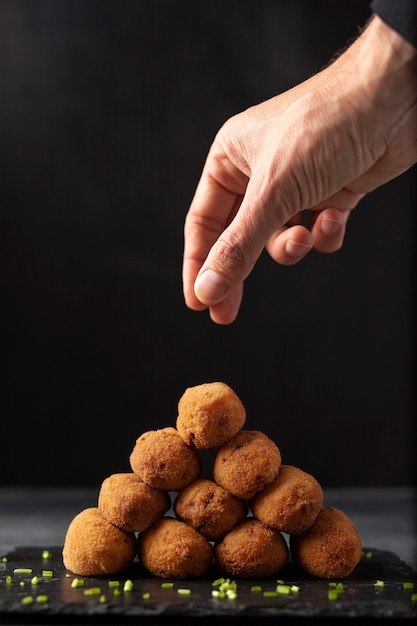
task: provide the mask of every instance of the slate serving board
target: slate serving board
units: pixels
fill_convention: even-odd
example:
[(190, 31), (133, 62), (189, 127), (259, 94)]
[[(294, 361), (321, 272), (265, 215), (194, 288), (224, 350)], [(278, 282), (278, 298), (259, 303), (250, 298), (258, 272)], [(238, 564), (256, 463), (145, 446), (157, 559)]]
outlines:
[[(417, 618), (417, 602), (412, 600), (412, 594), (417, 592), (417, 573), (392, 553), (364, 547), (364, 555), (353, 573), (343, 580), (344, 590), (335, 601), (328, 598), (329, 581), (309, 577), (290, 563), (274, 577), (259, 579), (236, 579), (238, 597), (234, 600), (212, 598), (213, 582), (221, 573), (213, 570), (207, 577), (191, 580), (174, 580), (172, 589), (162, 589), (163, 580), (146, 574), (138, 563), (134, 563), (129, 571), (122, 575), (103, 577), (84, 577), (84, 587), (73, 589), (71, 584), (75, 576), (63, 567), (60, 547), (49, 548), (53, 557), (47, 560), (42, 558), (42, 548), (19, 547), (7, 555), (7, 562), (0, 564), (0, 623), (81, 623), (135, 623), (143, 625), (195, 623), (195, 618), (199, 617), (199, 624), (211, 623), (226, 624), (253, 622), (255, 618), (264, 623), (276, 622), (280, 624), (318, 620), (327, 623), (344, 618), (368, 624), (383, 617), (398, 620)], [(262, 592), (276, 589), (277, 579), (299, 586), (299, 592), (275, 597), (265, 597)], [(115, 596), (109, 581), (120, 581), (121, 595)], [(131, 592), (122, 592), (125, 579), (132, 579), (134, 587)], [(93, 587), (100, 587), (100, 595), (88, 596), (83, 591)], [(13, 574), (15, 568), (32, 568), (32, 574)], [(35, 600), (39, 595), (46, 595), (49, 600), (42, 605)], [(21, 599), (32, 595), (33, 603), (25, 606)], [(178, 593), (178, 588), (189, 588), (191, 593), (185, 596)], [(414, 582), (414, 589), (403, 589), (404, 581)], [(52, 578), (42, 577), (43, 570), (51, 570), (53, 574)], [(33, 586), (30, 581), (34, 575), (39, 576), (39, 583)], [(377, 580), (384, 581), (384, 588), (374, 587)], [(250, 589), (254, 585), (262, 586), (262, 591), (255, 592)], [(7, 575), (12, 576), (12, 584), (5, 583)], [(150, 593), (148, 600), (143, 598), (144, 593)], [(103, 595), (106, 602), (99, 602)]]

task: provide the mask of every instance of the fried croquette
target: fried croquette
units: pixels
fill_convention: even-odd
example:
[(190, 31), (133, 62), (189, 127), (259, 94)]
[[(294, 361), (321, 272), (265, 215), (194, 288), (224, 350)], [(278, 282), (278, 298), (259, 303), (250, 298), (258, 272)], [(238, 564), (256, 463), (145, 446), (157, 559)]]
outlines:
[(150, 573), (161, 578), (170, 578), (181, 579), (202, 576), (208, 571), (212, 563), (213, 555), (213, 547), (207, 540), (188, 524), (173, 518), (163, 517), (149, 528), (138, 536), (138, 551), (139, 559), (145, 569)]
[(247, 518), (229, 531), (220, 543), (216, 544), (214, 550), (215, 563), (217, 567), (227, 574), (238, 577), (264, 577), (272, 575), (283, 568), (288, 561), (289, 553), (287, 544), (281, 533), (267, 526), (255, 518)]
[(278, 475), (281, 462), (281, 454), (276, 444), (264, 433), (254, 430), (240, 430), (236, 435), (217, 450), (213, 466), (213, 475), (214, 481), (237, 497), (246, 500), (250, 499), (274, 480)]
[(236, 524), (244, 519), (248, 511), (246, 502), (236, 497), (209, 479), (201, 478), (192, 483), (178, 494), (174, 502), (174, 512), (179, 519), (189, 524), (209, 541), (218, 541)]
[(123, 572), (130, 566), (136, 555), (137, 545), (135, 534), (123, 531), (104, 518), (96, 507), (85, 509), (74, 518), (68, 527), (62, 552), (64, 566), (76, 575), (87, 576), (113, 574)]
[(199, 477), (201, 470), (201, 460), (196, 450), (186, 444), (175, 428), (167, 427), (162, 429), (145, 432), (138, 438), (130, 456), (131, 469), (140, 476), (143, 481), (154, 488), (167, 491), (179, 491)]
[(99, 491), (98, 502), (99, 511), (106, 519), (119, 528), (128, 532), (141, 532), (147, 528), (164, 514), (170, 507), (171, 503), (168, 493), (152, 487), (146, 483), (135, 473), (118, 473), (110, 476), (104, 480)]
[(323, 503), (323, 491), (321, 486), (313, 476), (296, 467), (282, 464), (280, 468), (278, 476), (275, 481), (256, 494), (249, 503), (249, 507), (255, 517), (269, 526), (283, 532), (290, 534), (299, 534), (303, 532), (313, 523), (322, 507)]
[(246, 418), (246, 411), (241, 401), (234, 391), (227, 385), (221, 382), (205, 383), (186, 389), (178, 404), (178, 415), (176, 425), (178, 431), (188, 445), (193, 445), (198, 449), (209, 449), (221, 446), (238, 432), (244, 425)]
[(290, 536), (290, 550), (293, 561), (302, 569), (310, 575), (321, 578), (344, 578), (352, 572), (360, 560), (362, 548), (360, 536), (355, 526), (345, 513), (338, 509), (331, 507), (326, 507), (321, 510), (313, 524), (302, 534)]

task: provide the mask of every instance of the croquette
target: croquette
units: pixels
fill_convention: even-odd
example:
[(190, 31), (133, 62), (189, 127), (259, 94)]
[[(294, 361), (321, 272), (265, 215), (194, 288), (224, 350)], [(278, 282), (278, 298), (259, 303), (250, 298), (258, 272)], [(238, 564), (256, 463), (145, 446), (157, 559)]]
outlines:
[(255, 518), (248, 518), (231, 529), (219, 543), (214, 546), (214, 560), (217, 567), (225, 573), (231, 576), (242, 577), (265, 577), (276, 573), (286, 565), (289, 555), (287, 543), (281, 533), (267, 526)]
[(353, 523), (344, 512), (333, 507), (324, 507), (319, 513), (313, 524), (304, 532), (298, 535), (290, 536), (290, 551), (293, 561), (303, 570), (312, 576), (326, 579), (335, 578), (344, 578), (352, 572), (360, 560), (362, 549), (361, 539), (357, 530)]
[(199, 477), (201, 470), (201, 460), (196, 450), (186, 444), (175, 428), (167, 427), (162, 429), (147, 431), (138, 438), (130, 456), (131, 469), (140, 476), (143, 481), (154, 488), (167, 491), (179, 491)]
[(249, 503), (249, 507), (255, 517), (276, 530), (290, 534), (299, 534), (303, 532), (313, 523), (322, 507), (323, 503), (323, 491), (321, 486), (313, 476), (296, 467), (282, 464), (280, 468), (278, 476), (275, 481), (256, 494)]
[(213, 465), (213, 475), (214, 481), (237, 497), (246, 500), (251, 499), (257, 492), (262, 490), (278, 476), (281, 463), (281, 454), (276, 444), (264, 433), (254, 430), (240, 430), (236, 435), (217, 450)]
[(178, 403), (178, 415), (176, 423), (177, 430), (188, 445), (193, 445), (198, 449), (209, 449), (221, 446), (238, 432), (244, 425), (246, 418), (246, 411), (240, 399), (229, 386), (221, 382), (211, 382), (187, 388)]
[(98, 509), (106, 519), (119, 528), (128, 532), (141, 532), (147, 528), (164, 514), (172, 506), (168, 492), (151, 487), (146, 483), (135, 473), (118, 473), (110, 476), (103, 481), (98, 495)]
[(163, 517), (138, 536), (138, 554), (140, 562), (149, 573), (161, 578), (167, 578), (182, 579), (201, 576), (207, 573), (212, 563), (213, 557), (213, 546), (205, 538), (189, 525), (174, 518)]
[(76, 575), (83, 576), (105, 575), (121, 573), (128, 569), (136, 555), (137, 549), (136, 535), (124, 531), (116, 527), (102, 516), (97, 507), (85, 509), (73, 518), (67, 530), (62, 553), (64, 566)]
[(201, 478), (192, 483), (178, 494), (174, 502), (174, 511), (177, 518), (189, 524), (209, 541), (217, 541), (223, 537), (230, 528), (245, 518), (248, 511), (247, 503), (224, 489), (209, 479)]

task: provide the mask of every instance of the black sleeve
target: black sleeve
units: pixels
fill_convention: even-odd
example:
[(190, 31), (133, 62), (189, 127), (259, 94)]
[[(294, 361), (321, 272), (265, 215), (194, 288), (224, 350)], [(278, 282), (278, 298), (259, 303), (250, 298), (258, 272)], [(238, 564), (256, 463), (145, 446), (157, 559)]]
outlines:
[(395, 30), (417, 48), (417, 0), (372, 0), (371, 5), (372, 11), (376, 14), (387, 24)]

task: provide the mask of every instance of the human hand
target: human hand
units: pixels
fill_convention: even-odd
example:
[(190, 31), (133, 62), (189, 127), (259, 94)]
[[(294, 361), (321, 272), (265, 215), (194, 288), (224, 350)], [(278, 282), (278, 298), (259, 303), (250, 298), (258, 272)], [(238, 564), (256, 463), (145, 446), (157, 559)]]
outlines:
[[(183, 281), (185, 301), (194, 311), (209, 308), (212, 320), (223, 325), (232, 322), (238, 314), (245, 280), (265, 247), (278, 263), (289, 265), (301, 260), (312, 248), (330, 254), (341, 247), (349, 214), (365, 194), (405, 171), (417, 161), (417, 109), (416, 50), (375, 16), (357, 41), (326, 69), (293, 89), (233, 117), (220, 129), (210, 150), (185, 222)], [(305, 224), (305, 211), (310, 216)]]

